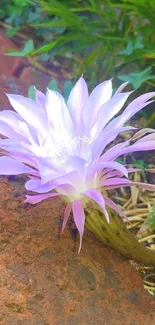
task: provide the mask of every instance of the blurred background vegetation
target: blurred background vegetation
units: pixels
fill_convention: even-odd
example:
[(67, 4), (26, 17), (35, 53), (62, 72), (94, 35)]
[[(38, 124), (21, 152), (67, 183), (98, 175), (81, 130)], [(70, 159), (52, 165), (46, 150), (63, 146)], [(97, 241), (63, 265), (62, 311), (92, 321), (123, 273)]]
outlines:
[[(70, 71), (71, 75), (71, 80), (74, 81), (83, 73), (91, 88), (103, 80), (114, 77), (114, 84), (116, 88), (121, 82), (128, 81), (133, 89), (138, 89), (138, 93), (155, 90), (155, 0), (73, 0), (39, 0), (35, 1), (29, 0), (1, 0), (0, 17), (1, 24), (5, 29), (8, 37), (21, 37), (22, 41), (22, 49), (19, 51), (9, 51), (8, 55), (23, 56), (30, 56), (42, 64), (46, 62), (58, 62)], [(145, 126), (155, 126), (155, 119), (154, 104), (150, 109), (144, 110), (142, 114), (145, 121)], [(69, 81), (65, 87), (66, 94), (72, 85)], [(52, 87), (57, 87), (56, 83), (52, 81)]]

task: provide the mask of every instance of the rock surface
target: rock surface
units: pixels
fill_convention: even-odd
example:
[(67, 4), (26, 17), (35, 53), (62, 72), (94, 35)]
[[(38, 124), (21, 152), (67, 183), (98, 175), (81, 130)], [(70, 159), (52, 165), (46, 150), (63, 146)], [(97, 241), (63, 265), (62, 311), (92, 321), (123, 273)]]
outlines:
[(89, 324), (120, 325), (143, 325), (155, 323), (155, 303), (153, 298), (144, 290), (140, 276), (130, 264), (114, 252), (106, 248), (91, 235), (85, 232), (81, 254), (77, 255), (78, 243), (77, 239), (75, 252), (73, 237), (74, 233), (67, 229), (59, 240), (58, 233), (60, 217), (63, 213), (64, 207), (60, 199), (49, 199), (35, 206), (23, 205), (24, 186), (19, 178), (10, 178), (11, 184), (4, 178), (0, 178), (0, 184), (0, 307), (0, 324), (5, 325), (85, 325)]

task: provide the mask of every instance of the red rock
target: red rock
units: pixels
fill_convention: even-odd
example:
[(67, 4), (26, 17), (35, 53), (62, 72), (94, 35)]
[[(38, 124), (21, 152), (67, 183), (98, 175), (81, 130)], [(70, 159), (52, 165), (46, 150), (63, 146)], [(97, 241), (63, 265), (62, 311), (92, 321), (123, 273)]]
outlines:
[(33, 84), (33, 86), (35, 82), (34, 78), (35, 80), (35, 73), (36, 72), (32, 71), (32, 67), (31, 66), (29, 67), (25, 67), (21, 72), (20, 77), (19, 75), (20, 80), (25, 82), (25, 83), (29, 84), (29, 86)]
[(109, 325), (143, 325), (155, 323), (155, 300), (143, 289), (141, 278), (135, 269), (125, 260), (112, 251), (106, 248), (87, 232), (85, 232), (82, 249), (80, 255), (74, 252), (74, 244), (68, 228), (59, 240), (57, 235), (60, 215), (65, 210), (60, 200), (50, 199), (35, 206), (24, 205), (20, 202), (24, 199), (19, 196), (23, 190), (23, 178), (19, 178), (10, 185), (4, 177), (0, 179), (0, 216), (1, 220), (0, 227), (0, 288), (0, 324), (7, 325), (74, 325), (100, 324)]
[(4, 94), (7, 93), (20, 94), (26, 96), (28, 91), (29, 85), (22, 81), (14, 77), (6, 76), (2, 75), (1, 77), (0, 75), (0, 110), (11, 108), (11, 105), (10, 105), (6, 95)]
[(30, 86), (30, 85), (34, 85), (39, 89), (43, 91), (45, 91), (48, 84), (51, 81), (52, 77), (43, 72), (38, 70), (35, 68), (31, 69), (33, 68), (31, 66), (23, 69), (19, 77), (21, 81), (23, 81)]
[(15, 57), (13, 57), (5, 55), (6, 51), (6, 49), (9, 49), (18, 50), (18, 49), (11, 40), (12, 39), (7, 38), (3, 32), (1, 30), (0, 33), (0, 75), (3, 75), (10, 76), (14, 74), (16, 70), (19, 65), (24, 63), (25, 62), (25, 58)]

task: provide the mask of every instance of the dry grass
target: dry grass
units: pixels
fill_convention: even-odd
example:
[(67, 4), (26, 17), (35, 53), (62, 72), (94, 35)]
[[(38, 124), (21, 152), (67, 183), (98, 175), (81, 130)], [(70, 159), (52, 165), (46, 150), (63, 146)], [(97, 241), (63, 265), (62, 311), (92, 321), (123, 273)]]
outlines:
[[(128, 229), (130, 229), (132, 233), (136, 236), (138, 240), (150, 249), (155, 250), (155, 230), (154, 232), (147, 222), (149, 214), (152, 208), (155, 203), (155, 193), (150, 192), (141, 190), (134, 186), (130, 191), (126, 188), (121, 188), (115, 196), (115, 200), (120, 206), (125, 213), (127, 217), (124, 221)], [(141, 274), (143, 278), (143, 282), (145, 289), (147, 289), (151, 295), (155, 297), (155, 268), (153, 267), (140, 265), (134, 262), (131, 262)], [(146, 177), (143, 173), (136, 173), (132, 178), (133, 180), (138, 181), (146, 182), (147, 184), (147, 179), (143, 179)]]

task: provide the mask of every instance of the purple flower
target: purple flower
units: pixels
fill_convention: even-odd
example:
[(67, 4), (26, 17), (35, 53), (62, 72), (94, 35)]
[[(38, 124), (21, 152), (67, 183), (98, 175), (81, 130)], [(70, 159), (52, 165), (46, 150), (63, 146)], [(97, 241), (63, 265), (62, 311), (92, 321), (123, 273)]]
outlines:
[[(108, 190), (122, 186), (130, 186), (134, 184), (149, 190), (155, 189), (155, 185), (136, 183), (131, 182), (128, 178), (128, 172), (132, 172), (136, 170), (129, 169), (114, 160), (123, 154), (138, 151), (151, 150), (155, 148), (155, 135), (154, 130), (147, 129), (139, 132), (129, 140), (115, 145), (109, 149), (107, 147), (117, 136), (121, 132), (136, 129), (132, 127), (124, 125), (132, 116), (151, 102), (151, 98), (155, 96), (155, 92), (145, 94), (132, 101), (124, 110), (122, 114), (117, 117), (114, 116), (119, 113), (131, 92), (122, 92), (126, 84), (125, 82), (112, 97), (112, 84), (111, 80), (106, 81), (98, 85), (89, 96), (86, 81), (81, 77), (74, 86), (69, 96), (67, 105), (61, 95), (55, 91), (47, 90), (46, 96), (36, 89), (36, 101), (24, 97), (19, 95), (8, 95), (9, 100), (15, 111), (4, 111), (0, 112), (0, 133), (7, 139), (0, 139), (0, 146), (5, 152), (3, 157), (0, 157), (0, 174), (5, 175), (14, 175), (24, 173), (28, 173), (29, 179), (25, 185), (27, 190), (38, 193), (38, 195), (30, 196), (27, 195), (26, 202), (34, 204), (48, 198), (56, 196), (62, 196), (67, 203), (66, 204), (62, 229), (64, 229), (71, 211), (73, 212), (74, 220), (80, 235), (80, 249), (84, 230), (85, 219), (84, 208), (90, 200), (95, 201), (103, 211), (108, 222), (109, 222), (109, 217), (106, 206), (116, 210), (121, 216), (125, 216), (118, 206), (105, 194)], [(149, 136), (144, 134), (149, 132)]]

